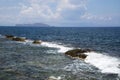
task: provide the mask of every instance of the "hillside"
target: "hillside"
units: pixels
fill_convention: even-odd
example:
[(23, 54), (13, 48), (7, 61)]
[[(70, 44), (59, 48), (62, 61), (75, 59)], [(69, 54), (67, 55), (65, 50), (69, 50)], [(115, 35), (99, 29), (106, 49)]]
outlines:
[(20, 26), (31, 27), (50, 27), (50, 25), (42, 23), (35, 23), (31, 24), (16, 24), (16, 26)]

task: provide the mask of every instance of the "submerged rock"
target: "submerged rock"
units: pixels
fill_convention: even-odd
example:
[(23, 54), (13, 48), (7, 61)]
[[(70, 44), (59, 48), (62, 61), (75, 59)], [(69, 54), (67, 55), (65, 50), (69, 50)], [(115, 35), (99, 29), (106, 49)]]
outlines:
[(15, 37), (12, 35), (5, 35), (5, 37), (9, 39), (13, 39)]
[(16, 37), (12, 39), (14, 41), (18, 41), (25, 42), (26, 38), (24, 37)]
[(41, 44), (43, 42), (40, 40), (35, 40), (34, 39), (33, 44)]
[(77, 57), (83, 59), (84, 59), (88, 56), (87, 55), (83, 53), (88, 52), (92, 51), (89, 49), (73, 49), (75, 50), (70, 50), (66, 52), (65, 53), (65, 54), (70, 56), (73, 57)]
[(9, 69), (3, 69), (3, 71), (9, 74), (15, 75), (18, 76), (22, 76), (24, 74), (16, 70), (8, 68)]

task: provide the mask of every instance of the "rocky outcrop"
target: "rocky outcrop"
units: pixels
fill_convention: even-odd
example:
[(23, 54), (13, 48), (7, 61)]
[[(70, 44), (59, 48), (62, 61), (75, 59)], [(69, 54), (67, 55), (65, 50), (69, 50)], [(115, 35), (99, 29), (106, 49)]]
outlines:
[(41, 44), (43, 42), (40, 40), (35, 40), (34, 39), (33, 44)]
[(88, 56), (85, 54), (84, 53), (92, 51), (89, 49), (73, 49), (75, 50), (70, 50), (66, 52), (65, 53), (65, 54), (70, 56), (73, 57), (77, 57), (83, 59), (84, 59)]
[(16, 37), (12, 39), (14, 41), (18, 41), (25, 42), (26, 38), (24, 37)]
[(9, 39), (13, 39), (15, 37), (12, 35), (5, 35), (5, 37)]
[[(18, 37), (11, 35), (5, 35), (6, 38), (11, 40), (16, 41), (25, 42), (27, 39), (24, 37)], [(40, 40), (35, 40), (31, 43), (36, 44), (41, 44), (43, 42)]]

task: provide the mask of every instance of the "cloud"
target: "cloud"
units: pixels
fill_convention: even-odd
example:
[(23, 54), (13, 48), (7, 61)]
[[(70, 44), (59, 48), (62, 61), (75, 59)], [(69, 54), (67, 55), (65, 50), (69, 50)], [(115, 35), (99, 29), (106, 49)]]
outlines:
[(30, 5), (29, 6), (23, 5), (22, 4), (22, 8), (20, 12), (20, 15), (24, 17), (29, 17), (34, 18), (39, 17), (43, 19), (53, 19), (58, 17), (59, 15), (57, 13), (53, 13), (52, 9), (51, 8), (47, 2), (50, 2), (47, 0), (42, 3), (41, 2), (42, 0), (37, 1), (39, 0), (30, 0), (29, 3)]
[(64, 22), (71, 23), (72, 21), (75, 22), (75, 21), (79, 23), (79, 22), (84, 21), (88, 21), (92, 22), (99, 21), (108, 21), (112, 19), (112, 18), (108, 16), (104, 16), (94, 15), (90, 13), (88, 13), (87, 8), (87, 0), (44, 0), (46, 1), (40, 0), (28, 0), (29, 5), (23, 4), (22, 3), (22, 8), (20, 12), (20, 16), (24, 18), (29, 19), (36, 21), (38, 20), (39, 21), (56, 22), (60, 22), (58, 23)]
[(89, 13), (86, 12), (85, 14), (80, 17), (81, 19), (85, 20), (89, 20), (96, 21), (94, 20), (103, 21), (110, 21), (112, 18), (109, 16), (103, 16), (93, 15)]
[(78, 16), (79, 16), (85, 12), (86, 8), (86, 4), (85, 1), (87, 0), (73, 0), (75, 1), (71, 0), (44, 0), (46, 1), (40, 0), (29, 0), (28, 3), (29, 1), (29, 5), (26, 6), (24, 3), (22, 6), (22, 10), (21, 8), (20, 14), (21, 16), (35, 18), (35, 17), (39, 17), (46, 20), (51, 20), (49, 19), (58, 20), (62, 20), (60, 19), (65, 20), (74, 19), (78, 20)]
[(17, 4), (18, 5), (10, 6), (6, 6), (0, 7), (0, 23), (4, 23), (2, 22), (9, 23), (35, 23), (37, 22), (50, 23), (50, 25), (61, 25), (65, 24), (66, 25), (71, 24), (69, 25), (74, 25), (82, 23), (83, 24), (88, 22), (93, 23), (98, 22), (104, 24), (102, 23), (108, 21), (112, 21), (113, 17), (108, 16), (104, 15), (93, 14), (89, 12), (88, 7), (88, 0), (23, 0), (18, 1), (14, 0)]

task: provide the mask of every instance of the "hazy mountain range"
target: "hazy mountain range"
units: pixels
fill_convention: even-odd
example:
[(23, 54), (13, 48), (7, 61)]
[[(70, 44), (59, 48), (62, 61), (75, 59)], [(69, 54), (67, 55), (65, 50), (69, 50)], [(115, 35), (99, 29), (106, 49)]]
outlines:
[(43, 23), (35, 23), (31, 24), (16, 24), (16, 26), (20, 26), (31, 27), (52, 27), (50, 25)]

